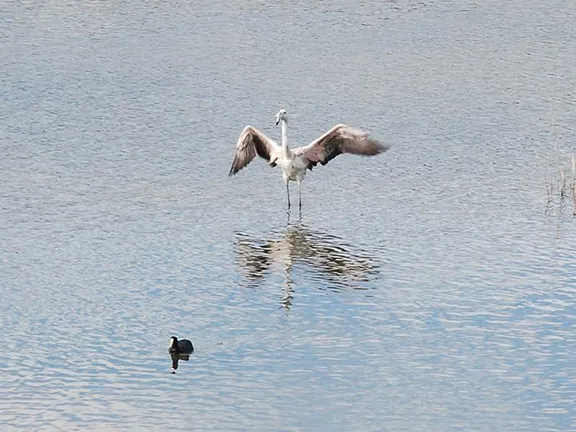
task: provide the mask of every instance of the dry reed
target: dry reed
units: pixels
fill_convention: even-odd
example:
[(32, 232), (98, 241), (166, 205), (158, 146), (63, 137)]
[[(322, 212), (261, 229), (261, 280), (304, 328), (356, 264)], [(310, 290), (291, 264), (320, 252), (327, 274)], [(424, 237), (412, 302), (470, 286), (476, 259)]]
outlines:
[(557, 199), (560, 209), (564, 209), (567, 200), (571, 195), (572, 207), (572, 213), (576, 218), (576, 154), (572, 154), (569, 162), (558, 157), (554, 169), (552, 161), (549, 163), (547, 171), (545, 175), (547, 204), (547, 210)]

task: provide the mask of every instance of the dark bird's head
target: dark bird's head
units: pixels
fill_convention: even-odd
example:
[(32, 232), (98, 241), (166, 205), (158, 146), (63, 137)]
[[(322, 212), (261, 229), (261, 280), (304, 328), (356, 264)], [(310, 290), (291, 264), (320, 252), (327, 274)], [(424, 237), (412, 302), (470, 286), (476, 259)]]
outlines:
[(169, 352), (172, 353), (178, 353), (179, 349), (178, 345), (178, 341), (177, 337), (173, 336), (171, 338), (170, 336), (169, 348)]
[(285, 109), (282, 109), (277, 113), (276, 118), (276, 125), (278, 125), (282, 119), (283, 120), (287, 123), (288, 121), (287, 113)]

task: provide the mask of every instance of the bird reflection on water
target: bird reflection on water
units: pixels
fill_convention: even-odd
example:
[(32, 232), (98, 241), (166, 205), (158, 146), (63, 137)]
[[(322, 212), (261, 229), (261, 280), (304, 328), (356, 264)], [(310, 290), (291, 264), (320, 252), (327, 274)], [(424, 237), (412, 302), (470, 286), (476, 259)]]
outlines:
[(320, 231), (314, 231), (300, 222), (294, 224), (290, 224), (279, 233), (273, 234), (268, 239), (256, 239), (238, 232), (236, 240), (237, 264), (252, 287), (261, 283), (267, 275), (276, 271), (284, 276), (284, 292), (281, 304), (287, 309), (291, 307), (294, 294), (294, 281), (295, 271), (302, 269), (314, 279), (318, 288), (339, 291), (350, 289), (370, 289), (370, 282), (377, 277), (379, 266), (374, 258), (363, 252), (355, 251), (340, 238)]
[(190, 355), (191, 354), (187, 354), (179, 353), (181, 354), (174, 353), (170, 353), (170, 354), (172, 361), (172, 373), (176, 373), (175, 372), (178, 368), (178, 363), (180, 360), (185, 361), (189, 361)]

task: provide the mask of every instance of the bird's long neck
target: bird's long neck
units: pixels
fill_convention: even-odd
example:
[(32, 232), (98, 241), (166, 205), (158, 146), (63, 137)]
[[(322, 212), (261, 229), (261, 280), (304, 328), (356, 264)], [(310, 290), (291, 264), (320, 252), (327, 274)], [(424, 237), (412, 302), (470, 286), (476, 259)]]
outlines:
[(287, 129), (287, 123), (283, 118), (281, 121), (281, 140), (282, 148), (285, 153), (289, 152), (288, 144)]

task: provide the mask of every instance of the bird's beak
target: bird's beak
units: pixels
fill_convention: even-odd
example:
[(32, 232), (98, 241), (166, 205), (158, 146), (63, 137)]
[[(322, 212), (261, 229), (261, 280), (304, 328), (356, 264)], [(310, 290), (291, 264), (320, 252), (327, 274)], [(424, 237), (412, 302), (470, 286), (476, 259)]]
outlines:
[(276, 119), (276, 125), (278, 125), (280, 120), (280, 116), (277, 116)]

